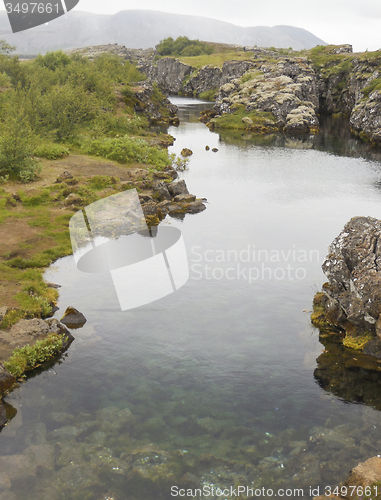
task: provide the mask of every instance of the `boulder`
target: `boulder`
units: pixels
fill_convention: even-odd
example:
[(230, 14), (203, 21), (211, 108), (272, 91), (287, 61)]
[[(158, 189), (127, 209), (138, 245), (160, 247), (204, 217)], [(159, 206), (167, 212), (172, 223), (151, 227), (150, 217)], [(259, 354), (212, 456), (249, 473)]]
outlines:
[(190, 203), (186, 205), (186, 212), (189, 213), (193, 213), (193, 214), (201, 212), (205, 210), (207, 208), (206, 207), (202, 202), (201, 200), (197, 200), (195, 201)]
[(157, 182), (154, 186), (153, 191), (155, 199), (156, 197), (159, 201), (170, 200), (171, 200), (172, 197), (169, 190), (168, 185), (163, 182)]
[(358, 464), (356, 467), (351, 470), (343, 485), (348, 487), (348, 492), (345, 498), (351, 499), (355, 499), (357, 500), (358, 496), (355, 489), (351, 495), (352, 491), (349, 487), (350, 486), (362, 487), (363, 488), (367, 486), (372, 486), (373, 483), (379, 483), (381, 480), (381, 457), (376, 456)]
[(370, 217), (354, 217), (346, 224), (343, 230), (330, 246), (328, 255), (323, 263), (322, 268), (329, 281), (323, 286), (323, 292), (326, 298), (324, 305), (327, 321), (342, 328), (347, 334), (354, 337), (368, 332), (375, 336), (379, 329), (377, 325), (381, 312), (381, 246), (379, 242), (381, 234), (381, 221)]
[(69, 327), (70, 328), (77, 328), (81, 327), (85, 324), (87, 320), (83, 314), (73, 307), (69, 306), (66, 310), (63, 317), (61, 318), (60, 322)]
[(196, 197), (195, 195), (189, 194), (179, 194), (181, 195), (176, 195), (173, 199), (174, 202), (179, 203), (183, 203), (181, 202), (188, 203), (195, 201)]
[(188, 189), (184, 180), (180, 180), (182, 181), (175, 182), (169, 185), (168, 186), (168, 190), (172, 197), (183, 194), (189, 194), (189, 193)]
[(187, 148), (183, 148), (181, 151), (181, 156), (186, 157), (192, 156), (193, 152), (191, 149)]
[(5, 369), (4, 365), (0, 362), (0, 396), (10, 389), (15, 383), (16, 382), (16, 378)]

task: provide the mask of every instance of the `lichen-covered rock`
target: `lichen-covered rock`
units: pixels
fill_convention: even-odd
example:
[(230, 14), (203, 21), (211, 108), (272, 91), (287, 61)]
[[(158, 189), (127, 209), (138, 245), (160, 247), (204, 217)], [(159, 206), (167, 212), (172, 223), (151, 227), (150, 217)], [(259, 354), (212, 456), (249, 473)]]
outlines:
[(381, 91), (377, 90), (369, 94), (369, 98), (364, 101), (360, 101), (354, 108), (350, 117), (350, 123), (352, 131), (361, 136), (369, 139), (375, 143), (381, 143)]
[[(223, 113), (231, 113), (243, 106), (248, 114), (252, 112), (267, 113), (273, 118), (266, 123), (261, 122), (261, 127), (257, 127), (251, 116), (245, 116), (241, 119), (248, 129), (254, 129), (260, 131), (265, 131), (269, 128), (292, 133), (309, 132), (314, 132), (318, 130), (319, 124), (316, 114), (319, 106), (319, 100), (316, 82), (316, 73), (305, 58), (287, 58), (278, 59), (276, 63), (265, 60), (256, 60), (234, 64), (236, 68), (247, 68), (240, 78), (231, 79), (221, 86), (215, 102), (214, 110), (219, 116)], [(227, 67), (226, 75), (231, 74)]]
[(337, 327), (346, 334), (343, 342), (346, 347), (357, 349), (376, 356), (381, 352), (381, 294), (381, 221), (370, 217), (355, 217), (350, 220), (339, 235), (332, 243), (329, 248), (329, 252), (322, 266), (324, 272), (329, 282), (324, 284), (322, 290), (323, 294), (315, 304), (315, 311), (311, 318), (313, 323), (320, 328), (325, 328), (330, 325)]

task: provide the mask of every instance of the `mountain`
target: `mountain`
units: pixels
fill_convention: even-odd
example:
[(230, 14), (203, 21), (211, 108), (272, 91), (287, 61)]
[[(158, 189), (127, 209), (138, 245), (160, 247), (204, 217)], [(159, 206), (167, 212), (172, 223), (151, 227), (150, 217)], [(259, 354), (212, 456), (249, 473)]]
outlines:
[(240, 45), (285, 48), (291, 47), (296, 50), (313, 47), (317, 45), (326, 45), (326, 43), (311, 33), (303, 29), (290, 26), (281, 26), (267, 27), (263, 26), (251, 27), (242, 27), (232, 24), (208, 18), (142, 10), (126, 10), (113, 15), (100, 15), (73, 10), (65, 15), (47, 24), (20, 33), (12, 33), (7, 16), (4, 11), (0, 12), (0, 37), (15, 46), (17, 54), (36, 54), (54, 50), (116, 43), (131, 48), (146, 48), (153, 47), (166, 37), (186, 36), (192, 39)]

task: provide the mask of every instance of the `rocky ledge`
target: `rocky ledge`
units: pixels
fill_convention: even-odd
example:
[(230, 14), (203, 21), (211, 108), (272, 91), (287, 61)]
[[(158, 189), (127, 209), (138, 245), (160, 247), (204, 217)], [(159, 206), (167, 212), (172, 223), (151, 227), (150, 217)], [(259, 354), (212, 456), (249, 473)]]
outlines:
[[(312, 323), (319, 328), (321, 337), (328, 337), (337, 336), (346, 348), (353, 349), (366, 355), (381, 359), (381, 244), (381, 221), (370, 217), (355, 217), (350, 220), (339, 235), (330, 245), (328, 254), (322, 268), (329, 281), (322, 286), (322, 292), (316, 295), (314, 301), (314, 311), (311, 317)], [(380, 371), (380, 367), (377, 362), (373, 368)]]
[[(36, 346), (38, 342), (45, 341), (43, 349), (49, 349), (49, 355), (44, 353), (43, 359), (56, 356), (67, 350), (74, 338), (66, 326), (56, 319), (43, 320), (38, 318), (22, 320), (6, 330), (0, 330), (0, 350), (2, 362), (0, 360), (0, 429), (6, 424), (13, 409), (3, 401), (3, 397), (14, 387), (22, 371), (29, 371), (39, 366), (38, 357), (38, 352), (34, 351), (33, 358), (28, 359), (26, 354), (22, 360), (18, 359), (11, 362), (11, 355), (15, 349), (20, 349), (26, 346)], [(20, 373), (12, 369), (20, 362)], [(10, 361), (10, 366), (7, 365), (7, 361)], [(24, 360), (25, 357), (25, 364), (21, 365)]]

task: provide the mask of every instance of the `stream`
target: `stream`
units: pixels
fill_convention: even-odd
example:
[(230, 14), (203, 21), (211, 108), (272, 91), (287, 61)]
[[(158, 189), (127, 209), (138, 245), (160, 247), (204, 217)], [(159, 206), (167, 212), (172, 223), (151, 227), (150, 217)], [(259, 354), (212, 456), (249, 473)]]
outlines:
[(176, 218), (167, 217), (161, 224), (180, 228), (187, 250), (190, 278), (182, 288), (158, 301), (122, 313), (109, 273), (80, 273), (72, 256), (58, 260), (46, 273), (46, 280), (61, 284), (58, 320), (67, 306), (74, 306), (88, 318), (85, 326), (72, 332), (76, 340), (60, 362), (22, 384), (6, 398), (18, 413), (0, 434), (0, 460), (8, 461), (17, 477), (8, 491), (0, 480), (0, 499), (15, 500), (32, 499), (73, 500), (127, 500), (170, 499), (176, 496), (170, 486), (182, 483), (191, 489), (216, 487), (225, 493), (216, 498), (235, 498), (226, 489), (240, 485), (253, 487), (255, 498), (309, 498), (344, 480), (352, 466), (381, 452), (381, 399), (379, 391), (381, 379), (366, 377), (360, 386), (342, 376), (336, 392), (326, 392), (313, 375), (324, 347), (319, 342), (318, 331), (309, 323), (313, 297), (325, 280), (321, 268), (328, 246), (351, 217), (360, 215), (381, 218), (381, 157), (342, 128), (327, 121), (317, 136), (299, 138), (257, 137), (237, 132), (212, 132), (198, 120), (200, 111), (211, 104), (192, 99), (171, 98), (179, 108), (180, 126), (167, 129), (177, 139), (169, 151), (179, 154), (183, 147), (193, 151), (187, 170), (179, 175), (186, 181), (190, 193), (208, 199), (205, 212)]

